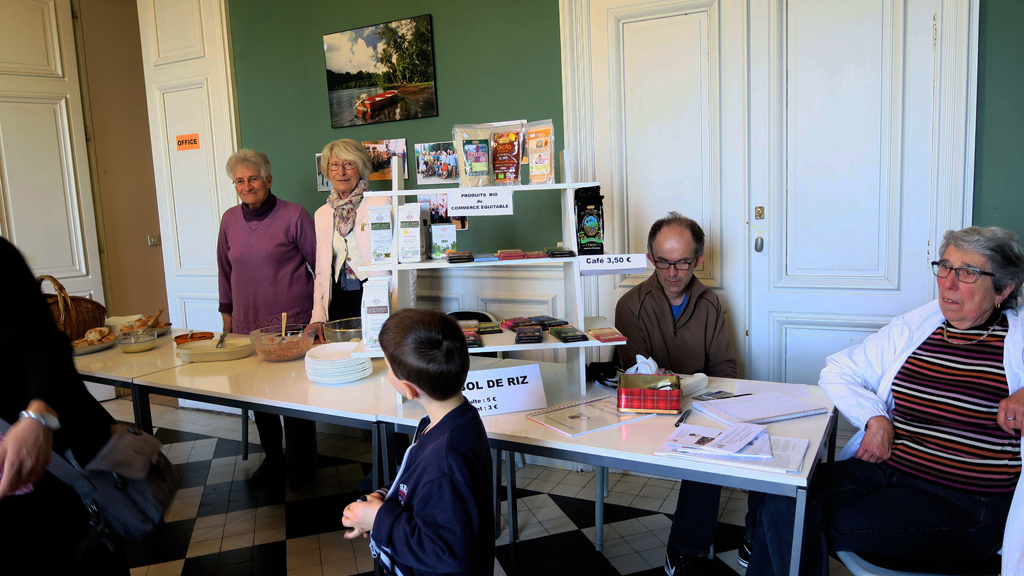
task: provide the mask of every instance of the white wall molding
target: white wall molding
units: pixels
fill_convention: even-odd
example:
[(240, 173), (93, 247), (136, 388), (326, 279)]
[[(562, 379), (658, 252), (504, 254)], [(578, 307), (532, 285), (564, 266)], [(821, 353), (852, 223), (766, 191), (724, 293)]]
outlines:
[[(44, 143), (38, 140), (32, 144), (49, 146), (50, 160), (58, 163), (60, 186), (59, 199), (62, 210), (56, 210), (57, 194), (50, 185), (57, 182), (20, 182), (25, 188), (16, 189), (12, 184), (11, 170), (20, 170), (23, 166), (7, 164), (19, 151), (7, 148), (17, 142), (13, 131), (0, 141), (0, 195), (0, 233), (16, 245), (20, 242), (35, 274), (49, 274), (61, 279), (86, 277), (90, 274), (87, 263), (86, 230), (91, 227), (86, 223), (79, 207), (81, 194), (90, 190), (88, 181), (84, 190), (80, 190), (75, 159), (72, 149), (74, 137), (71, 126), (72, 103), (68, 94), (2, 91), (0, 95), (0, 107), (10, 104), (21, 107), (20, 120), (26, 126), (35, 120), (34, 135), (39, 138), (52, 136), (52, 140)], [(56, 227), (45, 233), (42, 223), (47, 218), (35, 213), (41, 202), (51, 218), (63, 216), (63, 227)], [(67, 236), (67, 244), (62, 246), (56, 244), (58, 230)], [(47, 236), (45, 243), (38, 243), (40, 232)], [(57, 222), (51, 219), (47, 224), (56, 226)], [(19, 214), (18, 205), (26, 212)]]
[[(788, 374), (794, 371), (794, 366), (787, 366), (788, 359), (794, 351), (791, 342), (797, 333), (804, 337), (817, 336), (832, 338), (851, 338), (847, 347), (857, 344), (867, 336), (876, 332), (891, 321), (890, 317), (876, 316), (770, 313), (769, 317), (771, 326), (769, 338), (772, 355), (769, 360), (769, 373), (773, 381), (782, 382), (794, 382), (786, 379)], [(815, 378), (811, 381), (801, 382), (807, 384), (816, 384), (819, 379)], [(816, 366), (809, 369), (819, 371), (825, 366)]]
[[(65, 78), (60, 41), (56, 4), (55, 0), (23, 0), (19, 2), (21, 11), (16, 12), (12, 6), (3, 7), (4, 18), (11, 19), (12, 28), (20, 28), (33, 42), (26, 45), (26, 35), (18, 36), (0, 37), (0, 54), (11, 54), (17, 43), (20, 55), (26, 57), (21, 60), (0, 60), (0, 74), (56, 78)], [(42, 56), (42, 62), (32, 60), (32, 55), (25, 53), (32, 45), (40, 51), (35, 56)], [(39, 24), (39, 35), (35, 35), (33, 28)], [(39, 10), (34, 14), (29, 12), (33, 7)]]
[(202, 58), (206, 55), (204, 41), (202, 8), (199, 0), (154, 0), (153, 23), (156, 33), (153, 37), (155, 53), (159, 56), (152, 65), (160, 66), (182, 62), (193, 59)]
[(466, 309), (465, 303), (466, 297), (465, 293), (459, 292), (442, 292), (430, 291), (418, 289), (416, 295), (417, 307), (446, 312), (458, 311)]
[[(932, 247), (929, 259), (939, 259), (938, 249), (945, 230), (961, 228), (972, 224), (973, 212), (977, 94), (978, 39), (980, 0), (940, 0), (935, 28), (935, 92), (933, 151), (934, 166), (932, 184), (934, 193)], [(933, 285), (932, 294), (937, 294)]]
[[(772, 261), (773, 290), (900, 290), (900, 229), (903, 180), (901, 176), (902, 157), (904, 60), (906, 49), (904, 30), (904, 4), (902, 0), (885, 0), (882, 4), (882, 28), (878, 76), (880, 80), (879, 117), (882, 130), (877, 139), (880, 152), (877, 205), (878, 216), (875, 246), (859, 246), (858, 251), (877, 255), (873, 263), (849, 268), (826, 267), (819, 259), (813, 267), (801, 269), (792, 259), (794, 249), (809, 243), (797, 237), (801, 217), (813, 220), (804, 223), (807, 237), (822, 233), (813, 227), (815, 209), (796, 205), (795, 197), (816, 185), (809, 181), (790, 182), (790, 173), (796, 169), (813, 176), (827, 171), (826, 164), (810, 164), (806, 147), (807, 133), (793, 134), (789, 125), (796, 122), (789, 107), (794, 95), (790, 91), (799, 74), (817, 73), (791, 61), (790, 30), (791, 8), (786, 0), (772, 0), (771, 9), (770, 44), (773, 50), (770, 62), (772, 87), (769, 106), (773, 133), (777, 138), (771, 151), (770, 213), (773, 223), (769, 254)], [(791, 153), (793, 147), (805, 154), (794, 162)], [(826, 149), (821, 161), (831, 160)], [(814, 32), (801, 30), (802, 35), (809, 36)], [(854, 173), (862, 178), (868, 174)]]

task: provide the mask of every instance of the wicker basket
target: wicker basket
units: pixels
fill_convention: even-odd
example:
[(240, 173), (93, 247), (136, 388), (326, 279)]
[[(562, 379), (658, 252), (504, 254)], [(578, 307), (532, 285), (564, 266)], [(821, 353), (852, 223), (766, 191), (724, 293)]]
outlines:
[(60, 282), (52, 276), (44, 275), (37, 278), (40, 288), (44, 280), (50, 282), (57, 294), (45, 294), (47, 303), (59, 328), (69, 336), (73, 341), (83, 337), (86, 331), (92, 328), (103, 326), (106, 318), (106, 310), (103, 305), (90, 299), (76, 296), (70, 296)]

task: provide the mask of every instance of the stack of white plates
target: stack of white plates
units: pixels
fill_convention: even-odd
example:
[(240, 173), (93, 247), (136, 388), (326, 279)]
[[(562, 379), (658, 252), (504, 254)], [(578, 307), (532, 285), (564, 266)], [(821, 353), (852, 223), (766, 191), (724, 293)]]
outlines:
[(307, 352), (305, 358), (306, 375), (309, 380), (320, 384), (343, 384), (360, 380), (369, 376), (373, 370), (371, 358), (355, 358), (350, 355), (358, 343), (352, 342), (332, 343), (314, 347)]

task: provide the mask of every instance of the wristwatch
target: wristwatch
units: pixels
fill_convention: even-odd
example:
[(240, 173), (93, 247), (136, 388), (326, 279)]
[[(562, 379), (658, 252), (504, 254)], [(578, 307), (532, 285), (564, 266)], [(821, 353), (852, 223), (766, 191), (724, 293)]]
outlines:
[(45, 427), (53, 431), (58, 431), (61, 427), (57, 418), (51, 414), (44, 412), (36, 412), (25, 410), (19, 413), (19, 419), (24, 419), (29, 418), (37, 420)]

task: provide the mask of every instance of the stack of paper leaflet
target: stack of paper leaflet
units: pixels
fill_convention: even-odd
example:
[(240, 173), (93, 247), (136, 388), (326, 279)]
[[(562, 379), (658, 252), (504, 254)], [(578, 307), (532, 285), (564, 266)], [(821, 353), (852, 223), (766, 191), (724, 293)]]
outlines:
[(320, 384), (343, 384), (363, 379), (370, 375), (373, 370), (371, 358), (354, 358), (350, 355), (357, 345), (354, 341), (343, 343), (332, 343), (314, 347), (306, 353), (305, 364), (307, 378), (311, 381)]
[(655, 453), (656, 455), (711, 462), (752, 469), (781, 473), (798, 473), (802, 468), (804, 456), (809, 446), (808, 439), (772, 437), (764, 431), (764, 426), (745, 424), (735, 424), (725, 431), (682, 423)]

